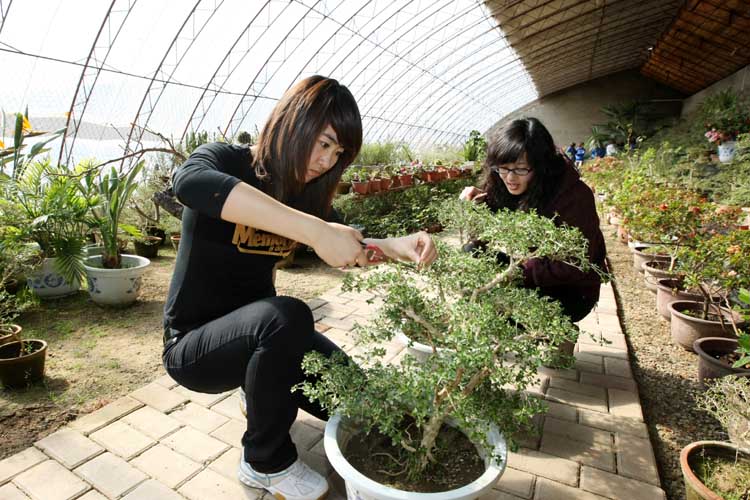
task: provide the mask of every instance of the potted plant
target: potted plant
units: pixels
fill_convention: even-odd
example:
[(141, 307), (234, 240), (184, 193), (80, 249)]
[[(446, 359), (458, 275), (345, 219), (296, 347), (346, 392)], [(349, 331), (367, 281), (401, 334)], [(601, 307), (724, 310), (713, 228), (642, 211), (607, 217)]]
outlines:
[[(698, 238), (694, 246), (680, 248), (677, 254), (678, 268), (685, 276), (684, 282), (687, 287), (699, 291), (703, 298), (702, 302), (677, 301), (670, 303), (672, 339), (678, 344), (688, 350), (692, 350), (694, 341), (703, 337), (726, 337), (733, 338), (737, 336), (737, 329), (742, 323), (742, 319), (738, 313), (731, 310), (730, 297), (733, 292), (743, 288), (750, 288), (750, 260), (746, 257), (750, 244), (750, 231), (735, 230), (724, 234), (711, 234)], [(720, 297), (720, 304), (713, 301), (715, 296)]]
[(401, 186), (406, 187), (413, 185), (413, 173), (409, 166), (401, 166), (398, 171), (398, 175), (399, 181)]
[[(66, 166), (54, 165), (48, 158), (36, 160), (37, 156), (48, 151), (45, 146), (63, 133), (64, 129), (51, 133), (34, 131), (28, 121), (28, 116), (17, 113), (14, 142), (10, 148), (0, 144), (0, 161), (3, 166), (9, 165), (9, 173), (0, 179), (3, 195), (3, 208), (0, 217), (4, 226), (14, 228), (22, 234), (21, 238), (36, 242), (44, 258), (37, 269), (28, 275), (28, 285), (40, 298), (55, 298), (76, 293), (84, 274), (83, 265), (85, 238), (88, 228), (88, 211), (96, 201), (95, 196), (80, 190), (79, 177), (85, 168), (82, 164), (70, 170)], [(47, 136), (26, 151), (25, 140), (30, 137)]]
[[(486, 207), (452, 201), (443, 213), (451, 213), (451, 223), (488, 242), (488, 253), (477, 257), (439, 243), (440, 258), (429, 269), (419, 269), (411, 264), (393, 263), (360, 277), (347, 279), (346, 290), (370, 290), (384, 300), (376, 320), (358, 328), (362, 366), (313, 354), (306, 356), (302, 366), (311, 378), (299, 387), (307, 397), (319, 401), (335, 415), (326, 426), (324, 446), (331, 463), (347, 483), (350, 498), (410, 498), (414, 478), (435, 480), (427, 490), (442, 492), (420, 498), (475, 498), (491, 488), (505, 468), (506, 444), (519, 431), (526, 428), (534, 415), (542, 410), (543, 403), (523, 391), (536, 381), (538, 367), (559, 358), (555, 347), (565, 341), (575, 341), (578, 332), (557, 303), (538, 296), (535, 291), (520, 287), (521, 265), (526, 258), (543, 257), (565, 261), (587, 269), (586, 242), (578, 230), (555, 227), (553, 221), (529, 213), (503, 211), (493, 215)], [(433, 353), (421, 362), (408, 354), (401, 363), (385, 363), (381, 343), (392, 340), (397, 332), (428, 346)], [(446, 484), (444, 470), (471, 469), (463, 484)], [(494, 253), (502, 249), (509, 257), (509, 265), (498, 264)], [(447, 461), (453, 455), (464, 461), (460, 467)], [(565, 358), (568, 367), (573, 358)]]
[(740, 134), (750, 132), (750, 105), (735, 92), (731, 89), (726, 89), (706, 98), (702, 106), (701, 112), (703, 116), (706, 131), (704, 135), (711, 143), (718, 145), (719, 161), (723, 163), (731, 162), (734, 158), (736, 149), (736, 139)]
[(691, 443), (681, 450), (680, 461), (688, 499), (701, 499), (744, 498), (750, 490), (750, 405), (750, 377), (727, 376), (713, 380), (708, 390), (699, 397), (700, 406), (719, 421), (728, 433), (730, 442), (702, 441)]
[(92, 209), (96, 225), (101, 233), (104, 249), (102, 254), (86, 258), (85, 266), (90, 296), (95, 303), (102, 305), (112, 305), (121, 306), (130, 304), (136, 300), (140, 289), (141, 277), (150, 263), (149, 259), (135, 255), (121, 255), (118, 237), (121, 231), (140, 239), (142, 235), (135, 226), (121, 223), (122, 213), (137, 185), (137, 177), (143, 166), (143, 162), (139, 162), (132, 167), (129, 172), (122, 174), (114, 167), (107, 173), (88, 172), (84, 179), (87, 187), (94, 187), (98, 193), (101, 201), (101, 205)]

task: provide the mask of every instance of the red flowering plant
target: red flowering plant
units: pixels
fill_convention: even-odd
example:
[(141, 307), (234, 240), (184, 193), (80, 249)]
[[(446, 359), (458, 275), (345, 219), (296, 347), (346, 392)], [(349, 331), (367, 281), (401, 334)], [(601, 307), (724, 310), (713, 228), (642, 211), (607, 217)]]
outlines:
[[(704, 298), (703, 320), (712, 312), (712, 297), (720, 297), (722, 305), (731, 308), (730, 298), (742, 289), (750, 288), (750, 231), (735, 229), (722, 234), (713, 229), (697, 237), (693, 245), (679, 247), (676, 253), (677, 259), (677, 270), (683, 274), (686, 286), (700, 291)], [(733, 323), (734, 333), (739, 334), (737, 325)]]
[(611, 156), (603, 158), (597, 158), (591, 161), (584, 163), (581, 167), (581, 175), (584, 181), (596, 192), (601, 192), (610, 193), (614, 191), (616, 186), (620, 184), (625, 172), (625, 166), (623, 160)]
[(718, 145), (728, 141), (734, 141), (740, 134), (750, 132), (750, 105), (732, 90), (724, 90), (705, 99), (701, 108), (701, 114), (704, 120), (706, 131), (704, 135), (709, 141)]

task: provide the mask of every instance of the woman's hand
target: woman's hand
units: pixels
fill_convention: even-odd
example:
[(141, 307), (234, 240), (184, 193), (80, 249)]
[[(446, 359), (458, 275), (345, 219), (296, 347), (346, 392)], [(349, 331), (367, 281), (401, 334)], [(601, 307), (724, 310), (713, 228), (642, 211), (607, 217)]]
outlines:
[(482, 199), (487, 196), (487, 193), (473, 186), (465, 187), (459, 196), (459, 200), (474, 201), (478, 201)]
[(329, 265), (333, 267), (363, 266), (367, 265), (367, 259), (361, 243), (363, 237), (361, 233), (355, 229), (345, 225), (334, 223), (323, 223), (312, 246), (318, 256)]
[(437, 257), (437, 250), (430, 236), (424, 230), (407, 236), (397, 238), (375, 239), (365, 239), (363, 243), (370, 243), (380, 247), (384, 254), (388, 257), (392, 259), (417, 263), (420, 267), (430, 265)]

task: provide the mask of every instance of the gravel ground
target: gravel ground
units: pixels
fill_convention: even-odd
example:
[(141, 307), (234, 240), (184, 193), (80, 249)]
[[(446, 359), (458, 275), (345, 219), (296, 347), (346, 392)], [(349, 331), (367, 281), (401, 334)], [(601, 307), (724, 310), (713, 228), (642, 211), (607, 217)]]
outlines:
[(615, 279), (615, 288), (620, 308), (621, 323), (631, 349), (631, 362), (638, 384), (644, 414), (654, 447), (663, 487), (670, 500), (681, 500), (686, 497), (679, 464), (679, 455), (682, 448), (691, 442), (705, 439), (727, 440), (727, 436), (716, 420), (696, 407), (696, 396), (701, 393), (697, 378), (697, 355), (683, 349), (672, 342), (669, 323), (660, 317), (656, 309), (655, 295), (646, 289), (641, 275), (632, 268), (632, 255), (627, 246), (616, 241), (615, 227), (603, 226), (611, 269)]

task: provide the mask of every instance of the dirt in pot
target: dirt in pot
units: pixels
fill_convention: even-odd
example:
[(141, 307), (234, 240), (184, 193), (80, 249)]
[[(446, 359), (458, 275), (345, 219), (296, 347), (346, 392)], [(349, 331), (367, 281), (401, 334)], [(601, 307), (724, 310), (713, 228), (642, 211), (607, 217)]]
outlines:
[[(727, 353), (713, 353), (709, 352), (708, 354), (715, 359), (724, 365), (728, 367), (732, 367), (741, 358), (740, 354), (735, 352)], [(746, 363), (745, 365), (737, 368), (750, 369), (750, 363)]]
[(750, 462), (743, 460), (736, 460), (713, 456), (703, 456), (697, 465), (695, 473), (702, 482), (711, 490), (726, 500), (743, 500), (750, 499)]
[(372, 432), (368, 435), (362, 433), (353, 437), (344, 451), (344, 455), (352, 466), (367, 477), (381, 484), (404, 491), (432, 493), (456, 489), (472, 482), (481, 476), (485, 470), (484, 460), (479, 456), (476, 446), (459, 430), (444, 424), (441, 429), (436, 442), (436, 449), (432, 452), (436, 462), (429, 464), (423, 474), (415, 480), (407, 477), (403, 465), (408, 458), (409, 453), (399, 446), (392, 446), (390, 438), (376, 431)]

